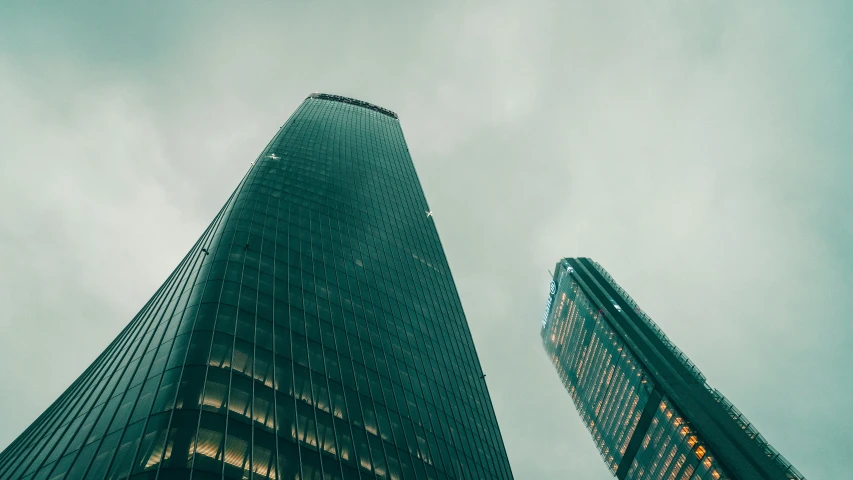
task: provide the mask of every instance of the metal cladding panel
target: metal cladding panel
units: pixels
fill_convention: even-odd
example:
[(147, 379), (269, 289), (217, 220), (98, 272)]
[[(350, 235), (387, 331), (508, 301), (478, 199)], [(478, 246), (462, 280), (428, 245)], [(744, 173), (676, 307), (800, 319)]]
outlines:
[(6, 479), (231, 478), (277, 479), (462, 478), (512, 479), (512, 475), (482, 373), (453, 279), (395, 113), (365, 102), (326, 94), (308, 97), (253, 163), (231, 197), (181, 263), (128, 326), (54, 404), (0, 454), (0, 478)]

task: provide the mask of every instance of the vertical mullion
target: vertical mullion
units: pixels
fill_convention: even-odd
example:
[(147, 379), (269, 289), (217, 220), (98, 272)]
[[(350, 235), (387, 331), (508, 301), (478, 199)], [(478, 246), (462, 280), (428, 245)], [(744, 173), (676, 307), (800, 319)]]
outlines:
[[(248, 248), (250, 246), (251, 224), (251, 220), (247, 234), (247, 242), (242, 257), (242, 263), (240, 280), (237, 301), (237, 312), (234, 324), (234, 329), (232, 333), (232, 344), (231, 355), (232, 355), (229, 378), (225, 428), (223, 436), (224, 448), (221, 474), (225, 476), (225, 453), (228, 449), (228, 432), (230, 424), (231, 410), (231, 396), (232, 392), (234, 371), (233, 364), (234, 355), (236, 346), (237, 332), (240, 321), (240, 306), (242, 302), (242, 293), (244, 284), (245, 268), (247, 262)], [(241, 207), (241, 211), (245, 211), (249, 205), (252, 205), (252, 210), (256, 209), (257, 199), (245, 200)], [(257, 164), (252, 167), (252, 174), (249, 178), (248, 184), (252, 183), (256, 175), (255, 171)], [(247, 194), (253, 194), (251, 186), (248, 190)], [(235, 238), (237, 231), (235, 228)], [(239, 214), (237, 217), (239, 223)]]
[[(278, 388), (277, 379), (279, 378), (277, 373), (278, 365), (278, 360), (276, 348), (277, 342), (276, 336), (277, 326), (275, 322), (276, 314), (276, 295), (278, 281), (276, 276), (278, 244), (279, 223), (281, 208), (280, 196), (276, 203), (276, 229), (274, 237), (273, 260), (273, 269), (272, 273), (273, 283), (271, 295), (272, 297), (272, 303), (271, 307), (272, 317), (270, 320), (272, 325), (272, 368), (273, 388), (272, 403), (273, 419), (274, 461), (276, 476), (276, 480), (280, 479), (282, 474), (279, 468), (280, 464), (279, 457), (279, 435), (278, 394)], [(283, 173), (286, 169), (282, 167)], [(284, 154), (281, 159), (284, 160)]]
[[(216, 224), (218, 225), (211, 229), (214, 237), (218, 233), (219, 225), (225, 225), (230, 218), (234, 211), (233, 207), (236, 200), (251, 172), (247, 172), (237, 187), (212, 223), (211, 225)], [(189, 347), (184, 355), (184, 361), (180, 364), (181, 371), (177, 383), (178, 387), (175, 389), (174, 400), (180, 392), (180, 385), (182, 381), (186, 365), (186, 359), (189, 352)], [(164, 450), (169, 439), (168, 434), (170, 431), (176, 408), (174, 404), (170, 410), (166, 430), (167, 434), (164, 438)], [(195, 325), (197, 324), (199, 308), (192, 320), (193, 326), (189, 331), (190, 339), (187, 346), (191, 345), (192, 338), (195, 334)], [(159, 477), (163, 462), (161, 461), (157, 466), (155, 479)], [(196, 446), (197, 438), (193, 438), (190, 444), (193, 453)], [(222, 247), (223, 241), (221, 236), (217, 245), (217, 250)], [(206, 281), (201, 295), (203, 295), (208, 287)], [(215, 258), (216, 252), (208, 253)], [(208, 279), (213, 269), (212, 268), (208, 272)], [(198, 423), (197, 421), (196, 432), (196, 437), (198, 430)], [(182, 317), (181, 322), (186, 321)], [(201, 393), (204, 394), (204, 386)], [(174, 343), (172, 349), (174, 351)]]
[[(298, 458), (298, 467), (300, 478), (304, 478), (304, 474), (302, 468), (302, 457), (301, 446), (299, 441), (298, 414), (296, 395), (291, 395), (292, 401), (296, 434), (295, 445)], [(295, 358), (292, 358), (290, 363), (291, 369), (291, 378), (295, 388)], [(292, 324), (289, 327), (290, 336), (290, 346), (291, 352), (294, 352), (293, 346), (294, 342)], [(292, 209), (288, 205), (288, 230), (290, 230), (292, 219)], [(288, 297), (289, 320), (292, 322), (293, 314)], [(290, 256), (290, 245), (292, 236), (289, 233), (287, 237), (288, 247), (288, 256)], [(288, 272), (288, 296), (289, 294), (290, 285), (289, 282), (290, 272)], [(295, 353), (292, 353), (291, 357), (295, 357)], [(301, 256), (301, 247), (299, 250)], [(300, 284), (300, 289), (303, 287)]]

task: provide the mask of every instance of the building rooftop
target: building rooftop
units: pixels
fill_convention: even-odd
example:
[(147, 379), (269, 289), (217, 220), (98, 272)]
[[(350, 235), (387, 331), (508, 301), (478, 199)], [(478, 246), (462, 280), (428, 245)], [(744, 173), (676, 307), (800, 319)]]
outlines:
[(322, 93), (313, 93), (307, 98), (314, 98), (339, 102), (353, 105), (369, 109), (397, 119), (399, 118), (397, 114), (392, 111), (367, 102), (347, 97), (337, 95)]

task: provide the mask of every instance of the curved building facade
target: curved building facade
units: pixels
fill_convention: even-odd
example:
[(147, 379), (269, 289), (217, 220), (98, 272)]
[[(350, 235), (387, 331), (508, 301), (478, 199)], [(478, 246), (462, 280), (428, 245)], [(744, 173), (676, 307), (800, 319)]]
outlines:
[(512, 475), (471, 336), (449, 268), (395, 113), (362, 101), (316, 93), (305, 100), (258, 157), (229, 199), (185, 258), (134, 319), (84, 373), (0, 455), (0, 478), (7, 479), (346, 479), (511, 479)]

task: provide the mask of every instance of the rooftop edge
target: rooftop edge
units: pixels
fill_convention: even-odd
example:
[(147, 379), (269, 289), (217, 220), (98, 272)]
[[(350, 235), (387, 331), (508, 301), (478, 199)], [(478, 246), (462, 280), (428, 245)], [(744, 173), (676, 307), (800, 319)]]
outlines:
[(347, 97), (337, 95), (322, 93), (313, 93), (307, 98), (313, 98), (339, 102), (353, 105), (369, 109), (393, 118), (395, 119), (399, 119), (398, 115), (392, 111), (367, 102)]

